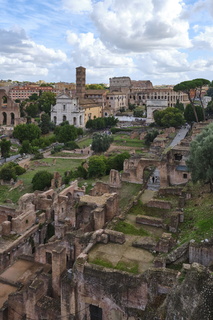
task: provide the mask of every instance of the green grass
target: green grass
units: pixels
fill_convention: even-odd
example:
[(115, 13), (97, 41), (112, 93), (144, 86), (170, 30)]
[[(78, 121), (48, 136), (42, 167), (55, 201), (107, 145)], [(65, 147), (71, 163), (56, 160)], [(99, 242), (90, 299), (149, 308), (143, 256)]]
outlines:
[[(11, 186), (0, 186), (0, 204), (5, 204), (5, 200), (8, 199), (12, 200), (13, 203), (16, 203), (23, 194), (33, 192), (31, 183), (32, 179), (36, 172), (43, 170), (47, 170), (49, 172), (53, 173), (57, 171), (63, 176), (64, 172), (69, 170), (73, 170), (74, 169), (80, 165), (82, 160), (68, 159), (56, 159), (56, 163), (57, 164), (53, 165), (53, 159), (41, 159), (43, 160), (39, 160), (39, 164), (44, 162), (49, 164), (49, 166), (41, 166), (35, 167), (34, 164), (35, 161), (31, 161), (30, 164), (30, 169), (26, 171), (23, 175), (19, 176), (19, 180), (23, 180), (23, 185), (20, 187), (9, 192), (11, 188)], [(6, 204), (9, 205), (11, 204)]]
[(80, 148), (87, 147), (92, 144), (92, 138), (86, 137), (84, 138), (83, 138), (80, 140), (76, 142)]
[(198, 242), (205, 239), (209, 239), (213, 237), (213, 229), (212, 206), (213, 203), (212, 200), (213, 195), (207, 191), (208, 186), (196, 185), (193, 190), (193, 195), (192, 199), (188, 200), (184, 209), (184, 223), (180, 224), (180, 229), (179, 240), (183, 243), (192, 239)]
[(144, 147), (144, 144), (143, 140), (139, 140), (139, 138), (134, 139), (130, 139), (129, 135), (121, 134), (117, 135), (115, 135), (113, 144), (116, 145), (122, 146), (131, 147), (139, 148)]
[(136, 228), (132, 225), (124, 221), (118, 221), (114, 227), (115, 232), (116, 231), (123, 232), (125, 234), (140, 236), (148, 236), (149, 234), (148, 232), (141, 227), (138, 229)]
[(120, 191), (120, 200), (119, 205), (121, 210), (124, 210), (134, 196), (141, 190), (142, 186), (141, 184), (137, 184), (125, 182), (123, 182), (122, 185), (122, 187)]
[(163, 215), (169, 213), (170, 210), (163, 209), (157, 208), (148, 207), (145, 205), (140, 201), (138, 201), (137, 205), (135, 205), (129, 210), (128, 214), (135, 215), (144, 215), (151, 216), (155, 217), (162, 218)]
[(122, 271), (129, 272), (134, 274), (138, 274), (139, 273), (138, 268), (138, 263), (134, 262), (136, 261), (127, 262), (119, 261), (115, 266), (110, 262), (109, 261), (98, 258), (97, 258), (90, 262), (93, 264), (95, 264), (101, 266), (105, 268), (111, 268)]

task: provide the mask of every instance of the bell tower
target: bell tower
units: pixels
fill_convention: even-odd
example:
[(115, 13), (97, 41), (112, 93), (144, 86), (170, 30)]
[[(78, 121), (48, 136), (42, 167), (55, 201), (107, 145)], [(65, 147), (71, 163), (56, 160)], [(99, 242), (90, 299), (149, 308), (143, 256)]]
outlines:
[(85, 92), (86, 76), (86, 68), (85, 68), (81, 66), (76, 68), (76, 96), (79, 98), (84, 98)]

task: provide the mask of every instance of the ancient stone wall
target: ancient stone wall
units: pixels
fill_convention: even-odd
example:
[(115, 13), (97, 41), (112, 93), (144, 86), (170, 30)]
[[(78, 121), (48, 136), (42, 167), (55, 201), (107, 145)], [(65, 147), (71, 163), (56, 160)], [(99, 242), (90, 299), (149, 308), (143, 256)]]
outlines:
[(213, 263), (213, 248), (212, 243), (199, 244), (191, 243), (189, 247), (189, 263), (197, 262), (205, 266), (208, 266)]

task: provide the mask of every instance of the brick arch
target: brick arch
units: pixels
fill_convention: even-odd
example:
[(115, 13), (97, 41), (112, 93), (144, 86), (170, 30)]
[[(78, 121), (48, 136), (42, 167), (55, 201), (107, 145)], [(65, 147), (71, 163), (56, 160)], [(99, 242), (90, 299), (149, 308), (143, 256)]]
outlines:
[(146, 168), (152, 166), (158, 169), (160, 174), (160, 183), (161, 187), (164, 186), (168, 186), (167, 169), (167, 165), (165, 161), (156, 160), (150, 159), (143, 159), (139, 158), (135, 157), (137, 158), (132, 158), (124, 160), (124, 168), (122, 176), (122, 180), (125, 181), (136, 183), (143, 183), (144, 171)]

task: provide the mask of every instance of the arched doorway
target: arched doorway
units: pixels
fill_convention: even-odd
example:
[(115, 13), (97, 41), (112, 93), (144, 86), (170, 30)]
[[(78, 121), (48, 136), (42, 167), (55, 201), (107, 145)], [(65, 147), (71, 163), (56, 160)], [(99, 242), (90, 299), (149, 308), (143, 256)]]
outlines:
[(3, 117), (3, 125), (7, 125), (7, 113), (5, 112), (2, 113)]
[(73, 119), (73, 124), (76, 125), (77, 121), (75, 116)]
[(14, 125), (15, 121), (15, 117), (14, 113), (11, 113), (11, 125)]
[(3, 105), (7, 104), (7, 98), (8, 97), (4, 96), (2, 98), (2, 103)]
[(54, 116), (54, 120), (53, 120), (56, 125), (57, 122), (57, 118), (58, 117)]
[(67, 119), (65, 115), (63, 115), (63, 121), (64, 123)]

